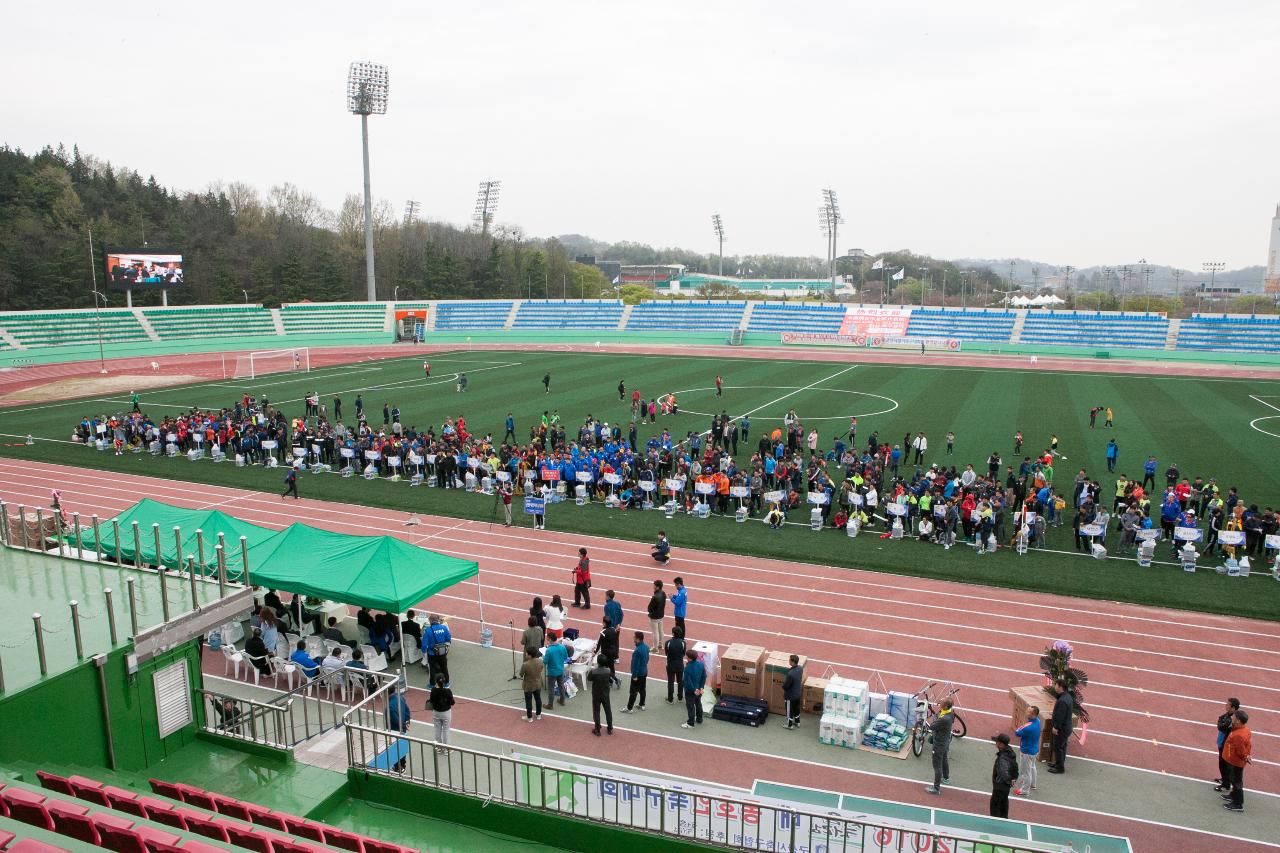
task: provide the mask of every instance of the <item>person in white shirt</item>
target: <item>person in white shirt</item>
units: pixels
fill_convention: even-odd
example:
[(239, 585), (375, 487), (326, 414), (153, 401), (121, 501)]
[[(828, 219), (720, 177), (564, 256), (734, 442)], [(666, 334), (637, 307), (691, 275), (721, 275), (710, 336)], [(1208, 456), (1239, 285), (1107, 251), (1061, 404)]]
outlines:
[(344, 677), (343, 670), (345, 666), (345, 662), (342, 657), (343, 651), (343, 646), (335, 646), (321, 662), (321, 668), (325, 677), (332, 680), (332, 683), (341, 688), (344, 684)]
[(559, 595), (554, 595), (550, 603), (543, 611), (548, 637), (546, 642), (551, 642), (551, 634), (558, 638), (563, 635), (564, 621), (567, 617), (567, 612), (562, 603)]

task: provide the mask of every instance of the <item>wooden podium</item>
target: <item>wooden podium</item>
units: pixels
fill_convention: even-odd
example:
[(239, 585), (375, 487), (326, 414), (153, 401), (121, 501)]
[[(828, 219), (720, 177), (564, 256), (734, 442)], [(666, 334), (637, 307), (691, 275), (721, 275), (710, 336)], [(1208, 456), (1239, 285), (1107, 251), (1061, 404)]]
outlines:
[[(1052, 758), (1052, 739), (1048, 733), (1055, 697), (1040, 686), (1012, 687), (1009, 692), (1013, 704), (1011, 719), (1010, 737), (1014, 737), (1013, 732), (1025, 722), (1028, 709), (1033, 706), (1039, 707), (1042, 724), (1042, 733), (1038, 761), (1049, 762)], [(1077, 736), (1080, 731), (1078, 714), (1073, 714), (1074, 730)]]

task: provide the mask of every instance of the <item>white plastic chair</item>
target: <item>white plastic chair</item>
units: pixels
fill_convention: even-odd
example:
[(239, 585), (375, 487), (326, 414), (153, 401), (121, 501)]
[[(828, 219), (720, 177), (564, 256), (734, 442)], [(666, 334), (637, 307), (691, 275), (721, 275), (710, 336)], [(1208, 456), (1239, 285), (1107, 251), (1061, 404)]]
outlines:
[(318, 636), (314, 635), (306, 636), (305, 642), (306, 652), (313, 658), (323, 657), (324, 647), (322, 639)]
[(364, 660), (370, 671), (377, 672), (385, 671), (388, 667), (388, 663), (385, 656), (371, 645), (367, 644), (361, 644), (360, 648)]
[(244, 654), (236, 649), (231, 643), (225, 643), (220, 647), (224, 658), (224, 678), (234, 665), (234, 677), (237, 681), (240, 677), (240, 669), (245, 658)]
[(231, 622), (221, 627), (221, 634), (224, 644), (232, 644), (243, 640), (245, 636), (243, 625), (239, 622)]
[(287, 679), (288, 688), (291, 692), (294, 686), (294, 679), (298, 667), (282, 655), (278, 655), (272, 658), (272, 667), (274, 675), (274, 685), (277, 689), (281, 674), (285, 675)]
[(271, 655), (265, 655), (261, 657), (254, 657), (243, 652), (243, 656), (247, 664), (247, 670), (252, 674), (255, 686), (259, 685), (262, 674), (255, 662), (267, 662), (269, 670), (273, 659)]

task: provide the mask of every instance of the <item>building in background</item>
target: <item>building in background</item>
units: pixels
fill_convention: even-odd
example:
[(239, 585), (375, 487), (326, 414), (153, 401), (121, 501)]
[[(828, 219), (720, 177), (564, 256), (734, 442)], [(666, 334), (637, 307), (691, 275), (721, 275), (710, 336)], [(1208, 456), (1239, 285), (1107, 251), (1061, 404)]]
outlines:
[(1267, 259), (1264, 283), (1264, 290), (1268, 293), (1280, 293), (1280, 204), (1278, 204), (1271, 225), (1269, 250)]

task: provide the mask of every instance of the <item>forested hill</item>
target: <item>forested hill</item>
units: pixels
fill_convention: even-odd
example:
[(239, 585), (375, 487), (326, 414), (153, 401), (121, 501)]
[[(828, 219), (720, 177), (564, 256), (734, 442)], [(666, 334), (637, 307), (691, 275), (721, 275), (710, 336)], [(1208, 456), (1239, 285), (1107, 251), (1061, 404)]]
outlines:
[[(270, 306), (299, 300), (327, 301), (365, 298), (363, 219), (359, 197), (349, 197), (339, 212), (328, 211), (306, 192), (288, 184), (273, 187), (264, 195), (242, 183), (217, 184), (202, 192), (176, 192), (132, 170), (118, 168), (78, 151), (47, 148), (34, 156), (6, 147), (0, 149), (0, 310), (91, 306), (93, 302), (88, 231), (92, 228), (99, 288), (104, 290), (102, 248), (106, 245), (179, 249), (185, 256), (185, 285), (170, 291), (170, 304), (260, 302)], [(596, 268), (574, 263), (558, 240), (530, 240), (513, 227), (491, 237), (437, 222), (403, 223), (384, 202), (375, 211), (378, 298), (462, 298), (596, 296), (608, 283)], [(160, 294), (135, 292), (135, 304), (158, 304)]]

